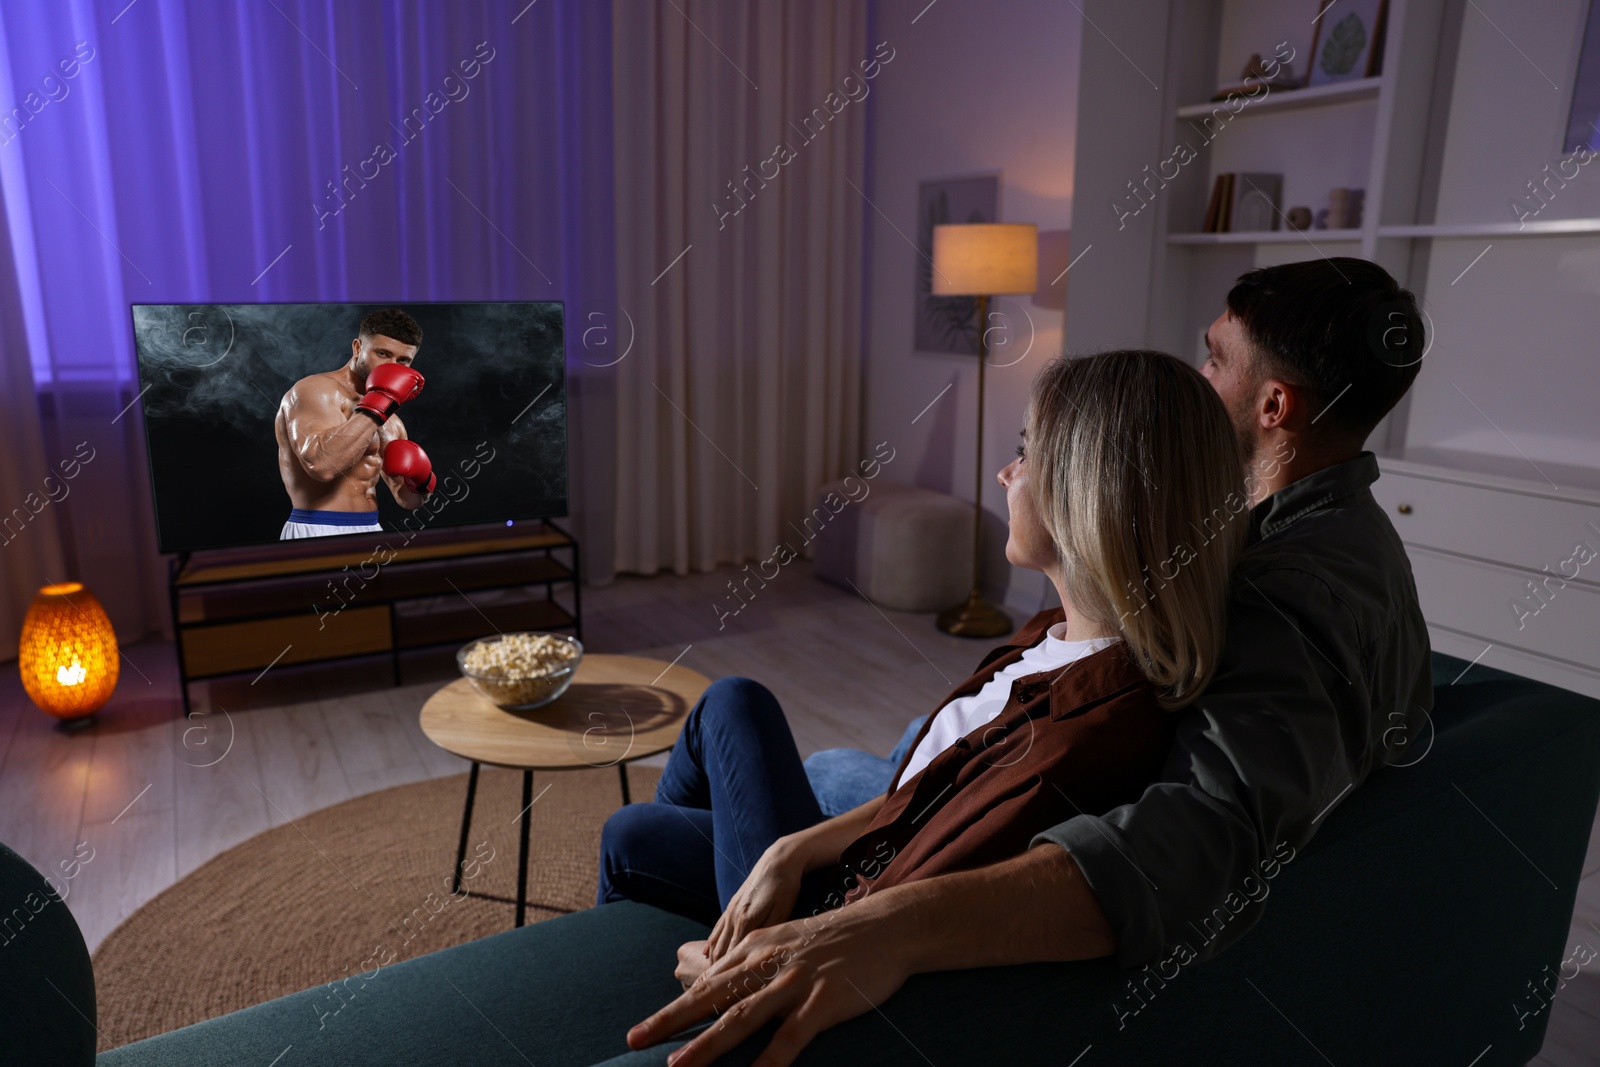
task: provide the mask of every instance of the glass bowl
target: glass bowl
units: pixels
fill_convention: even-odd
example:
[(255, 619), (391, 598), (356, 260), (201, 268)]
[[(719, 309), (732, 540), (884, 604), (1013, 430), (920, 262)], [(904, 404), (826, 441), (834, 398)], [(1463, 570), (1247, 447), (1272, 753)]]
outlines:
[[(456, 658), (460, 672), (482, 696), (506, 711), (526, 711), (546, 705), (557, 699), (570, 685), (582, 660), (583, 648), (578, 640), (565, 634), (534, 632), (518, 632), (479, 639), (468, 644), (458, 651)], [(553, 638), (569, 646), (570, 657), (559, 665), (542, 673), (511, 676), (514, 672), (489, 673), (469, 669), (466, 664), (468, 655), (480, 646), (494, 645), (504, 639), (524, 636)]]

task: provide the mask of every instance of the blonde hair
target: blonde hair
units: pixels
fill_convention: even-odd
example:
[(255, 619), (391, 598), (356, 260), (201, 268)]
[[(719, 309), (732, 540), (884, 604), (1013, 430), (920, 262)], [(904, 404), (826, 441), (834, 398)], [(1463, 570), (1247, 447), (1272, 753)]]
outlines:
[(1164, 708), (1179, 708), (1199, 695), (1211, 678), (1223, 645), (1228, 578), (1248, 531), (1248, 505), (1240, 447), (1221, 399), (1198, 371), (1173, 356), (1149, 350), (1121, 350), (1083, 357), (1058, 357), (1044, 367), (1033, 384), (1026, 415), (1028, 483), (1038, 515), (1052, 538), (1073, 608), (1093, 622), (1118, 632)]

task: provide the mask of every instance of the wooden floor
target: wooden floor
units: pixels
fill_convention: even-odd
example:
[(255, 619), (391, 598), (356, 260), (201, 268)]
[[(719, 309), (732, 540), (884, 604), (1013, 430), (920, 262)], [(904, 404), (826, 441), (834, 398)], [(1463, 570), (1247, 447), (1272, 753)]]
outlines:
[[(392, 687), (387, 660), (333, 669), (273, 668), (258, 679), (192, 686), (196, 714), (182, 718), (171, 644), (154, 643), (127, 648), (118, 692), (93, 729), (76, 735), (63, 734), (27, 701), (14, 670), (0, 671), (0, 839), (62, 885), (91, 950), (132, 911), (208, 859), (267, 828), (357, 795), (410, 781), (459, 773), (468, 765), (429, 744), (416, 725), (421, 704), (454, 670), (448, 657), (407, 664), (406, 685)], [(620, 578), (606, 589), (584, 589), (585, 645), (588, 650), (673, 658), (709, 676), (747, 675), (767, 684), (785, 708), (802, 754), (842, 745), (887, 754), (909, 719), (926, 712), (975, 666), (990, 644), (951, 637), (934, 628), (931, 616), (880, 611), (858, 596), (813, 579), (807, 562), (795, 561), (719, 628), (717, 605), (726, 609), (731, 567), (709, 575)], [(1540, 1067), (1594, 1064), (1600, 1055), (1600, 963), (1598, 958), (1557, 993)], [(1600, 949), (1600, 837), (1592, 839), (1568, 943)]]

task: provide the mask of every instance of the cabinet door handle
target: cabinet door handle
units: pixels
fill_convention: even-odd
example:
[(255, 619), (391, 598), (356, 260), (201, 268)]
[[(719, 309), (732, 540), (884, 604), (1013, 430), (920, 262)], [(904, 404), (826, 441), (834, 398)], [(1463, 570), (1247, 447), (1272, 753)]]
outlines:
[(1409, 504), (1403, 503), (1397, 506), (1398, 512), (1403, 515), (1408, 515), (1412, 513), (1412, 506)]

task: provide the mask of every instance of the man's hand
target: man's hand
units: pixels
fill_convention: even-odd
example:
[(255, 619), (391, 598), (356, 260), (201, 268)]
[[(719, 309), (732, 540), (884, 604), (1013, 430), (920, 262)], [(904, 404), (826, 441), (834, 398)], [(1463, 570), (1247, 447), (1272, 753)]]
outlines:
[(672, 1055), (671, 1067), (699, 1067), (713, 1062), (775, 1017), (784, 1019), (755, 1067), (787, 1067), (817, 1033), (876, 1007), (899, 990), (911, 972), (904, 951), (908, 939), (887, 913), (879, 913), (871, 897), (804, 919), (753, 931), (705, 969), (683, 995), (629, 1031), (627, 1041), (635, 1049), (650, 1047), (717, 1012), (721, 1018)]
[(712, 963), (721, 958), (731, 946), (738, 943), (749, 932), (788, 920), (794, 910), (804, 873), (803, 858), (781, 837), (766, 849), (718, 919), (706, 944), (706, 954)]
[(371, 417), (382, 425), (398, 406), (416, 397), (423, 388), (424, 378), (420, 373), (408, 366), (396, 363), (380, 363), (372, 368), (366, 380), (366, 392), (354, 408)]
[(919, 879), (878, 890), (857, 883), (842, 907), (749, 933), (702, 971), (689, 990), (629, 1032), (627, 1042), (636, 1049), (652, 1046), (718, 1012), (722, 1017), (678, 1051), (672, 1067), (706, 1065), (776, 1016), (784, 1019), (757, 1066), (782, 1067), (792, 1062), (814, 1035), (885, 1002), (914, 973), (1038, 962), (1064, 962), (1115, 955), (1118, 940), (1097, 900), (1070, 854), (1056, 845), (1041, 843), (1016, 856), (985, 867)]
[(382, 459), (384, 473), (401, 480), (410, 490), (420, 495), (433, 493), (437, 483), (429, 458), (421, 447), (409, 439), (397, 439), (389, 442), (384, 449)]

